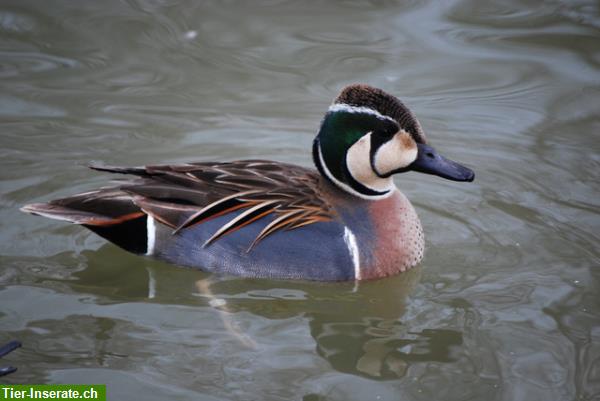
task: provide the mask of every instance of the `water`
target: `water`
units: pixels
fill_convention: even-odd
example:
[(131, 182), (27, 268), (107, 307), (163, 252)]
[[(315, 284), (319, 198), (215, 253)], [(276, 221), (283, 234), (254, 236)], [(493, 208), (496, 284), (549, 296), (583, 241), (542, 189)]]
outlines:
[[(1, 380), (10, 383), (107, 383), (110, 400), (183, 400), (600, 400), (600, 240), (600, 10), (595, 1), (548, 1), (348, 2), (206, 2), (155, 0), (95, 2), (3, 0), (0, 4), (0, 341), (19, 338), (25, 345), (1, 361), (18, 366), (18, 372)], [(397, 178), (397, 184), (416, 206), (427, 236), (426, 257), (420, 268), (400, 276), (359, 285), (279, 282), (216, 277), (129, 255), (80, 228), (18, 213), (18, 207), (28, 202), (43, 201), (104, 185), (109, 178), (84, 168), (92, 160), (124, 165), (262, 157), (310, 166), (310, 143), (326, 108), (343, 84), (363, 81), (395, 93), (416, 112), (431, 141), (442, 153), (473, 168), (478, 176), (473, 184), (459, 184), (410, 172)]]

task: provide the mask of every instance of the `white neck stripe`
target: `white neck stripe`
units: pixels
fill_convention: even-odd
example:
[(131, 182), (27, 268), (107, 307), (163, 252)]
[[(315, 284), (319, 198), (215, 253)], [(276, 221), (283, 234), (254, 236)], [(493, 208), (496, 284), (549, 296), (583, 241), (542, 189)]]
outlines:
[(391, 121), (397, 124), (395, 120), (390, 117), (383, 115), (377, 111), (373, 109), (367, 107), (350, 105), (343, 103), (334, 103), (329, 107), (328, 112), (337, 112), (342, 111), (350, 113), (368, 114), (376, 116), (377, 118)]
[(338, 180), (329, 170), (323, 158), (320, 143), (318, 143), (317, 148), (318, 158), (322, 168), (327, 178), (328, 178), (338, 187), (346, 192), (366, 200), (378, 200), (386, 198), (391, 195), (392, 195), (393, 191), (391, 189), (387, 192), (381, 195), (366, 195), (359, 192), (354, 189), (348, 185)]

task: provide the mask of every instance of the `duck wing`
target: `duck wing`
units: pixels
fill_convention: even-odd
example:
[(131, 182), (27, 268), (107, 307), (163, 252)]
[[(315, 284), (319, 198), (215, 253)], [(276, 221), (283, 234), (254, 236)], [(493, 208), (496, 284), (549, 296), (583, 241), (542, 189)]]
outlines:
[(238, 211), (217, 230), (203, 245), (207, 246), (226, 235), (268, 216), (273, 216), (249, 246), (248, 251), (264, 238), (280, 230), (290, 230), (318, 222), (331, 220), (335, 212), (319, 192), (319, 176), (315, 171), (290, 164), (261, 160), (245, 160), (220, 163), (191, 163), (175, 165), (160, 165), (140, 167), (125, 167), (90, 165), (95, 170), (137, 176), (116, 186), (57, 200), (44, 204), (26, 205), (23, 211), (69, 221), (88, 226), (111, 226), (149, 215), (173, 229), (174, 236), (181, 231), (219, 216)]

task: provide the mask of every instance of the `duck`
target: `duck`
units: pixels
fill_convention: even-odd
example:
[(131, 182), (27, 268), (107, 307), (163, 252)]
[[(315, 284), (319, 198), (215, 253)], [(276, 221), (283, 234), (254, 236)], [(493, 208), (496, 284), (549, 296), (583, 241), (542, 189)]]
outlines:
[(393, 176), (412, 171), (434, 175), (458, 182), (474, 181), (474, 171), (442, 156), (427, 142), (423, 128), (415, 116), (401, 100), (381, 89), (364, 84), (353, 84), (343, 88), (326, 112), (312, 146), (313, 169), (287, 163), (260, 159), (219, 162), (195, 162), (171, 165), (161, 164), (138, 167), (124, 167), (93, 164), (89, 166), (92, 170), (127, 176), (119, 184), (43, 203), (27, 204), (20, 209), (24, 212), (81, 225), (129, 252), (155, 258), (173, 264), (219, 274), (255, 278), (327, 281), (371, 280), (401, 273), (419, 264), (423, 258), (425, 245), (423, 230), (415, 209), (407, 198), (396, 186)]

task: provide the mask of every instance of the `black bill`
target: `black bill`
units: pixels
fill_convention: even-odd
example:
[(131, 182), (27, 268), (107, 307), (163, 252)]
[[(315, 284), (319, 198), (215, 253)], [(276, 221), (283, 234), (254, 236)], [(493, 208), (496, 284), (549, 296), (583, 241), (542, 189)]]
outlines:
[(407, 168), (410, 170), (440, 176), (440, 177), (455, 181), (465, 181), (470, 182), (474, 180), (474, 172), (470, 169), (444, 157), (437, 153), (435, 149), (428, 145), (417, 143), (418, 151), (417, 159)]

